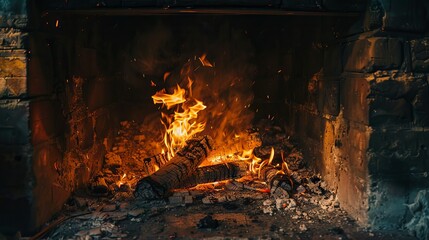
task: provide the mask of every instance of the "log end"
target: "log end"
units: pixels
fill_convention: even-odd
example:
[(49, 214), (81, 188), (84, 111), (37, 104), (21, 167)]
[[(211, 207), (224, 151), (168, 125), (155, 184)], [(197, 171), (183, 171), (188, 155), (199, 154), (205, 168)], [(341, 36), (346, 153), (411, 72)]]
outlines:
[(148, 200), (160, 199), (164, 197), (166, 193), (165, 189), (160, 185), (154, 181), (149, 177), (146, 177), (142, 179), (137, 183), (135, 191), (134, 190), (134, 195), (137, 199)]

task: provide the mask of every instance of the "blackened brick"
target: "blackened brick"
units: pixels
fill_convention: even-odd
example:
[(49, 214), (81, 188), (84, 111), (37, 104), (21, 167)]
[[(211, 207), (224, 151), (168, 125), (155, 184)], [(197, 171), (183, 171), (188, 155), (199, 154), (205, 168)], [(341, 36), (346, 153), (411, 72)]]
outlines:
[(410, 40), (411, 51), (412, 65), (414, 71), (421, 72), (429, 72), (429, 38), (425, 38), (423, 39)]
[(396, 124), (411, 123), (413, 119), (412, 110), (412, 105), (406, 100), (402, 98), (398, 99), (390, 99), (377, 96), (369, 99), (369, 124), (372, 126), (385, 126), (391, 124)]

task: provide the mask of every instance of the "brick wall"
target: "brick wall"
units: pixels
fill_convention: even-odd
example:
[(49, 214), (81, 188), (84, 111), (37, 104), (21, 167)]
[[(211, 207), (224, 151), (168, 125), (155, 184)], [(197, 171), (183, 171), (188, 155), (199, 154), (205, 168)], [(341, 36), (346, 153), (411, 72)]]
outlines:
[(65, 18), (40, 17), (38, 6), (31, 1), (14, 1), (3, 1), (0, 25), (1, 29), (0, 62), (0, 172), (0, 231), (9, 234), (18, 231), (29, 234), (49, 220), (54, 213), (58, 212), (72, 191), (85, 186), (91, 176), (101, 168), (106, 150), (111, 145), (119, 119), (115, 102), (117, 72), (108, 72), (106, 65), (116, 65), (111, 61), (103, 59), (105, 50), (101, 35), (106, 34), (96, 29), (96, 22), (92, 25), (82, 22), (70, 24)]
[[(427, 181), (429, 132), (427, 131), (429, 111), (428, 70), (425, 62), (427, 49), (426, 5), (419, 1), (374, 0), (369, 2), (367, 10), (360, 23), (349, 30), (349, 35), (340, 39), (339, 43), (327, 47), (324, 52), (323, 69), (316, 77), (318, 89), (313, 93), (318, 99), (316, 110), (310, 97), (300, 102), (290, 96), (286, 96), (286, 125), (291, 132), (311, 153), (308, 162), (324, 175), (332, 189), (336, 191), (343, 207), (362, 223), (377, 228), (395, 228), (402, 226), (407, 217), (407, 210), (405, 204), (414, 198), (417, 191), (428, 186)], [(295, 87), (291, 90), (307, 96), (313, 95), (309, 89)], [(309, 87), (314, 77), (306, 80)]]

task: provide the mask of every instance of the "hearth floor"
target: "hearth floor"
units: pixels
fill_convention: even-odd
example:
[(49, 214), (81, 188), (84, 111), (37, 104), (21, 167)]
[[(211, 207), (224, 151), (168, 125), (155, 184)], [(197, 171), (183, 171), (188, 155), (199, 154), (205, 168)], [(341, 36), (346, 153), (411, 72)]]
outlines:
[(46, 239), (344, 239), (372, 239), (376, 240), (387, 239), (405, 240), (414, 238), (399, 230), (392, 232), (370, 231), (361, 227), (343, 210), (334, 193), (330, 192), (322, 178), (305, 166), (302, 153), (280, 129), (267, 124), (258, 127), (263, 143), (273, 142), (255, 150), (262, 158), (270, 154), (270, 149), (275, 148), (277, 152), (282, 152), (290, 169), (290, 178), (294, 180), (293, 191), (276, 191), (272, 194), (266, 191), (270, 187), (250, 176), (239, 179), (199, 185), (193, 188), (175, 190), (170, 197), (160, 200), (144, 200), (134, 198), (133, 193), (137, 181), (148, 168), (144, 166), (146, 157), (157, 153), (157, 142), (146, 136), (159, 136), (159, 133), (152, 133), (153, 129), (144, 124), (140, 126), (133, 122), (121, 122), (122, 127), (111, 152), (106, 155), (106, 164), (90, 187), (82, 192), (77, 191), (64, 206), (63, 211), (44, 227), (39, 237)]
[[(405, 239), (415, 239), (400, 231), (390, 232), (370, 231), (358, 226), (340, 207), (332, 209), (323, 209), (323, 205), (316, 205), (312, 203), (315, 197), (304, 194), (295, 199), (296, 206), (277, 209), (275, 200), (266, 193), (247, 193), (224, 190), (219, 192), (237, 195), (238, 200), (213, 204), (205, 204), (198, 198), (191, 203), (178, 205), (169, 203), (165, 201), (152, 201), (144, 202), (132, 200), (117, 201), (106, 198), (86, 198), (76, 197), (66, 205), (64, 211), (50, 224), (54, 227), (43, 237), (47, 239), (377, 239)], [(61, 224), (55, 226), (55, 222), (65, 218)], [(243, 194), (247, 197), (239, 197)]]

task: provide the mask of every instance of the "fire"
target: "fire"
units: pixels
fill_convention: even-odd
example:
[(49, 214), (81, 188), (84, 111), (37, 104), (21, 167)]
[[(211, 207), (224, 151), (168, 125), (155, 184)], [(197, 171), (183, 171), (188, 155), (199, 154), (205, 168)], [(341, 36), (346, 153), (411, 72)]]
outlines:
[[(274, 158), (275, 153), (274, 148), (271, 148), (271, 150), (269, 158), (264, 160), (258, 157), (253, 154), (253, 149), (248, 150), (244, 150), (239, 158), (241, 160), (248, 161), (250, 162), (249, 167), (249, 171), (254, 175), (258, 175), (256, 176), (260, 177), (261, 171), (264, 166), (271, 165)], [(281, 165), (277, 165), (274, 167), (279, 167), (279, 169), (278, 173), (280, 173), (285, 174), (285, 173), (289, 174), (291, 172), (290, 171), (286, 162), (284, 158), (282, 153), (282, 161)]]
[(126, 174), (125, 172), (121, 177), (121, 178), (117, 183), (116, 182), (117, 186), (122, 187), (120, 186), (126, 183), (124, 180), (127, 175)]
[[(165, 88), (154, 95), (152, 97), (155, 104), (163, 104), (168, 110), (173, 107), (177, 107), (173, 114), (170, 114), (162, 112), (162, 122), (165, 127), (166, 131), (164, 135), (164, 143), (167, 149), (167, 154), (168, 158), (174, 157), (176, 151), (185, 145), (187, 140), (198, 133), (203, 131), (205, 127), (205, 123), (199, 122), (197, 121), (198, 113), (206, 108), (202, 101), (188, 97), (186, 97), (186, 90), (177, 85), (177, 87), (173, 90), (173, 94), (166, 94)], [(192, 80), (188, 78), (189, 82), (188, 86), (190, 95), (192, 84)]]

